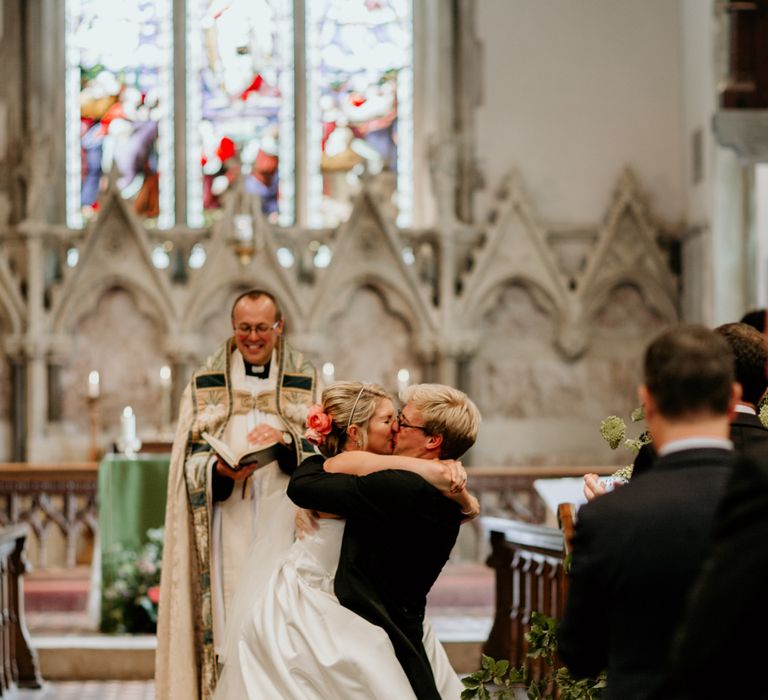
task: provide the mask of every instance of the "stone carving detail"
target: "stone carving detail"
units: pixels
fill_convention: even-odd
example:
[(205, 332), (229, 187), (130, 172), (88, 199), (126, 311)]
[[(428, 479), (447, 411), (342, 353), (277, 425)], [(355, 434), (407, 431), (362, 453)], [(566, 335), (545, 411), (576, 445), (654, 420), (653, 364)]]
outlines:
[[(276, 230), (263, 219), (256, 200), (243, 194), (226, 201), (221, 218), (208, 231), (170, 231), (167, 236), (187, 251), (195, 240), (205, 247), (206, 261), (202, 269), (185, 268), (181, 279), (152, 265), (151, 252), (163, 234), (144, 229), (111, 183), (104, 195), (98, 220), (81, 235), (66, 231), (70, 244), (79, 247), (79, 263), (49, 288), (39, 341), (46, 361), (61, 365), (64, 422), (43, 441), (62, 455), (77, 458), (74, 435), (85, 432), (82, 407), (84, 379), (93, 367), (114, 375), (117, 388), (112, 404), (102, 406), (105, 423), (115, 424), (121, 406), (130, 402), (147, 426), (154, 422), (157, 405), (154, 373), (164, 363), (179, 369), (178, 382), (230, 334), (229, 307), (237, 293), (255, 286), (272, 291), (282, 302), (288, 336), (319, 363), (333, 361), (337, 377), (376, 380), (395, 392), (397, 369), (409, 368), (412, 380), (455, 381), (462, 375), (487, 418), (486, 440), (476, 448), (477, 459), (489, 464), (549, 458), (523, 443), (507, 446), (508, 427), (532, 421), (569, 421), (574, 410), (591, 425), (608, 411), (628, 411), (633, 405), (640, 346), (650, 333), (676, 319), (677, 290), (654, 239), (656, 232), (630, 172), (622, 176), (602, 225), (574, 234), (549, 230), (532, 210), (520, 176), (513, 173), (506, 182), (494, 220), (484, 227), (466, 225), (446, 210), (435, 230), (399, 231), (369, 181), (355, 201), (350, 219), (334, 231)], [(0, 336), (6, 356), (23, 336), (27, 313), (20, 282), (0, 251)], [(434, 175), (443, 207), (456, 175), (456, 151), (449, 146), (434, 147)], [(235, 216), (250, 216), (254, 231), (245, 256), (238, 238)], [(310, 263), (319, 241), (332, 250), (329, 266), (320, 269)], [(295, 264), (285, 267), (278, 261), (278, 248), (294, 252)], [(592, 451), (589, 445), (569, 453), (569, 460)], [(47, 426), (32, 425), (28, 435), (41, 435)], [(41, 229), (43, 242), (59, 234)], [(7, 411), (0, 403), (0, 432)], [(45, 392), (43, 382), (32, 391)]]

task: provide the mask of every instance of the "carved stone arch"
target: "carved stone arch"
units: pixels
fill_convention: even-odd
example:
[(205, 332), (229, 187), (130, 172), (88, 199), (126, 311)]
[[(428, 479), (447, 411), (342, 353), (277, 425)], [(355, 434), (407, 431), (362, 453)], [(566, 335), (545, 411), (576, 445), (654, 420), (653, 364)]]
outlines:
[(677, 293), (674, 278), (656, 242), (656, 229), (647, 213), (647, 205), (641, 195), (634, 174), (627, 168), (620, 177), (604, 225), (599, 229), (597, 244), (589, 256), (583, 275), (578, 283), (578, 293), (588, 318), (592, 317), (606, 302), (612, 290), (624, 282), (630, 283), (637, 287), (645, 301), (662, 315), (666, 320), (673, 321), (678, 318)]
[[(200, 318), (206, 316), (211, 304), (211, 298), (224, 299), (234, 290), (246, 290), (252, 288), (262, 288), (271, 293), (279, 300), (284, 316), (294, 330), (301, 331), (304, 325), (305, 315), (296, 281), (278, 262), (273, 231), (261, 212), (258, 198), (245, 194), (239, 188), (234, 195), (226, 200), (222, 217), (213, 227), (210, 247), (207, 252), (206, 264), (199, 270), (190, 272), (190, 292), (181, 320), (182, 331), (189, 332), (195, 331)], [(248, 260), (239, 259), (233, 247), (230, 234), (235, 228), (234, 218), (243, 207), (251, 218), (254, 234)]]
[(176, 317), (171, 286), (167, 278), (153, 265), (147, 235), (143, 225), (128, 207), (112, 181), (101, 199), (101, 212), (98, 220), (90, 227), (77, 266), (66, 274), (64, 283), (54, 296), (51, 313), (51, 331), (55, 334), (71, 333), (80, 318), (95, 308), (103, 294), (111, 288), (119, 287), (130, 293), (140, 310), (156, 321), (163, 332), (169, 332), (175, 325)]
[(220, 250), (214, 250), (198, 276), (191, 276), (191, 290), (180, 320), (181, 331), (185, 333), (194, 333), (202, 329), (201, 325), (213, 313), (222, 313), (228, 317), (231, 309), (227, 306), (228, 298), (236, 292), (245, 291), (252, 288), (260, 288), (273, 294), (279, 301), (284, 317), (291, 327), (302, 328), (304, 315), (292, 290), (284, 284), (282, 276), (275, 274), (271, 266), (253, 266), (243, 267), (224, 245)]
[(401, 309), (404, 318), (408, 318), (412, 328), (416, 333), (434, 332), (436, 328), (435, 314), (427, 302), (412, 270), (403, 262), (402, 253), (404, 245), (397, 231), (382, 214), (379, 205), (366, 186), (356, 199), (349, 220), (339, 228), (333, 247), (333, 256), (330, 264), (320, 278), (310, 303), (308, 314), (312, 329), (322, 328), (332, 315), (328, 310), (339, 308), (339, 298), (362, 286), (369, 286), (379, 289), (393, 309)]
[(514, 172), (507, 177), (500, 199), (500, 206), (495, 222), (489, 229), (486, 242), (477, 255), (473, 268), (466, 278), (459, 309), (465, 324), (470, 325), (488, 302), (495, 289), (513, 280), (520, 280), (541, 299), (547, 299), (556, 319), (560, 317), (560, 310), (567, 306), (568, 289), (546, 238), (546, 232), (536, 219), (519, 175)]
[(415, 337), (421, 337), (431, 332), (431, 325), (424, 324), (424, 320), (403, 287), (382, 276), (371, 274), (360, 274), (349, 278), (342, 284), (335, 288), (335, 293), (326, 306), (317, 309), (317, 314), (311, 317), (311, 326), (309, 330), (320, 333), (327, 332), (331, 320), (348, 307), (355, 293), (362, 289), (372, 289), (379, 295), (387, 311), (402, 320)]
[(479, 319), (489, 312), (498, 302), (499, 296), (505, 288), (516, 286), (524, 289), (537, 307), (551, 317), (553, 323), (557, 323), (559, 308), (557, 301), (553, 299), (548, 290), (535, 279), (519, 274), (514, 274), (492, 280), (485, 289), (485, 293), (478, 300), (477, 304), (471, 311), (470, 319)]
[(654, 311), (665, 321), (671, 323), (678, 319), (678, 310), (674, 300), (669, 298), (666, 288), (658, 285), (656, 280), (647, 278), (638, 272), (627, 272), (602, 279), (597, 287), (593, 287), (589, 300), (585, 300), (584, 311), (585, 317), (589, 323), (609, 303), (616, 290), (624, 286), (630, 286), (637, 291), (646, 307)]

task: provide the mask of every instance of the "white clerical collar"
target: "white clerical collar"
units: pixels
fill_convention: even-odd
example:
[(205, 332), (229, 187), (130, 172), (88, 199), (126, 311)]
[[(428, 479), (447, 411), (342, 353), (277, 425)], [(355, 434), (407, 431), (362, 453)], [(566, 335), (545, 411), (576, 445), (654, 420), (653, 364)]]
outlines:
[(735, 407), (735, 411), (739, 413), (754, 415), (758, 415), (757, 414), (756, 410), (751, 406), (741, 403), (737, 403)]
[(662, 457), (672, 453), (685, 450), (707, 448), (709, 449), (714, 448), (733, 450), (733, 443), (728, 439), (709, 437), (691, 437), (668, 442), (662, 448), (658, 450), (658, 456)]

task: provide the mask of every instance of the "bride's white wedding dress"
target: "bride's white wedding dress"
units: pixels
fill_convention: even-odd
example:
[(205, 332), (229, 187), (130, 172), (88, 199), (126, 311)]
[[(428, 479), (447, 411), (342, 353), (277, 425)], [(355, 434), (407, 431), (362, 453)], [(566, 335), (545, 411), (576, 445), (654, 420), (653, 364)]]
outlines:
[[(345, 520), (321, 519), (316, 533), (295, 542), (269, 581), (232, 629), (222, 674), (216, 689), (215, 700), (417, 700), (386, 633), (339, 604), (333, 592), (334, 575), (338, 564)], [(458, 700), (463, 688), (442, 647), (425, 620), (424, 644), (435, 674), (437, 686), (444, 700)]]

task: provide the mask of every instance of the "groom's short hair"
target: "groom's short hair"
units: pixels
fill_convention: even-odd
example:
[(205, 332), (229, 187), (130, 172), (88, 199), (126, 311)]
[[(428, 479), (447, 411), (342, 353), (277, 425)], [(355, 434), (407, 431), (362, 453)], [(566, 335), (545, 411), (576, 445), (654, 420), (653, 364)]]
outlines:
[(417, 384), (409, 387), (402, 396), (403, 401), (411, 404), (418, 410), (426, 433), (430, 435), (439, 435), (443, 438), (441, 448), (440, 457), (444, 459), (457, 459), (473, 445), (476, 439), (481, 419), (480, 413), (476, 406), (465, 393), (450, 386), (438, 384)]
[(730, 403), (734, 378), (734, 358), (732, 350), (724, 338), (713, 331), (698, 325), (678, 325), (664, 331), (651, 342), (646, 351), (644, 366), (644, 379), (646, 387), (653, 398), (661, 415), (672, 420), (686, 418), (700, 414), (713, 415), (722, 415), (727, 413)]

